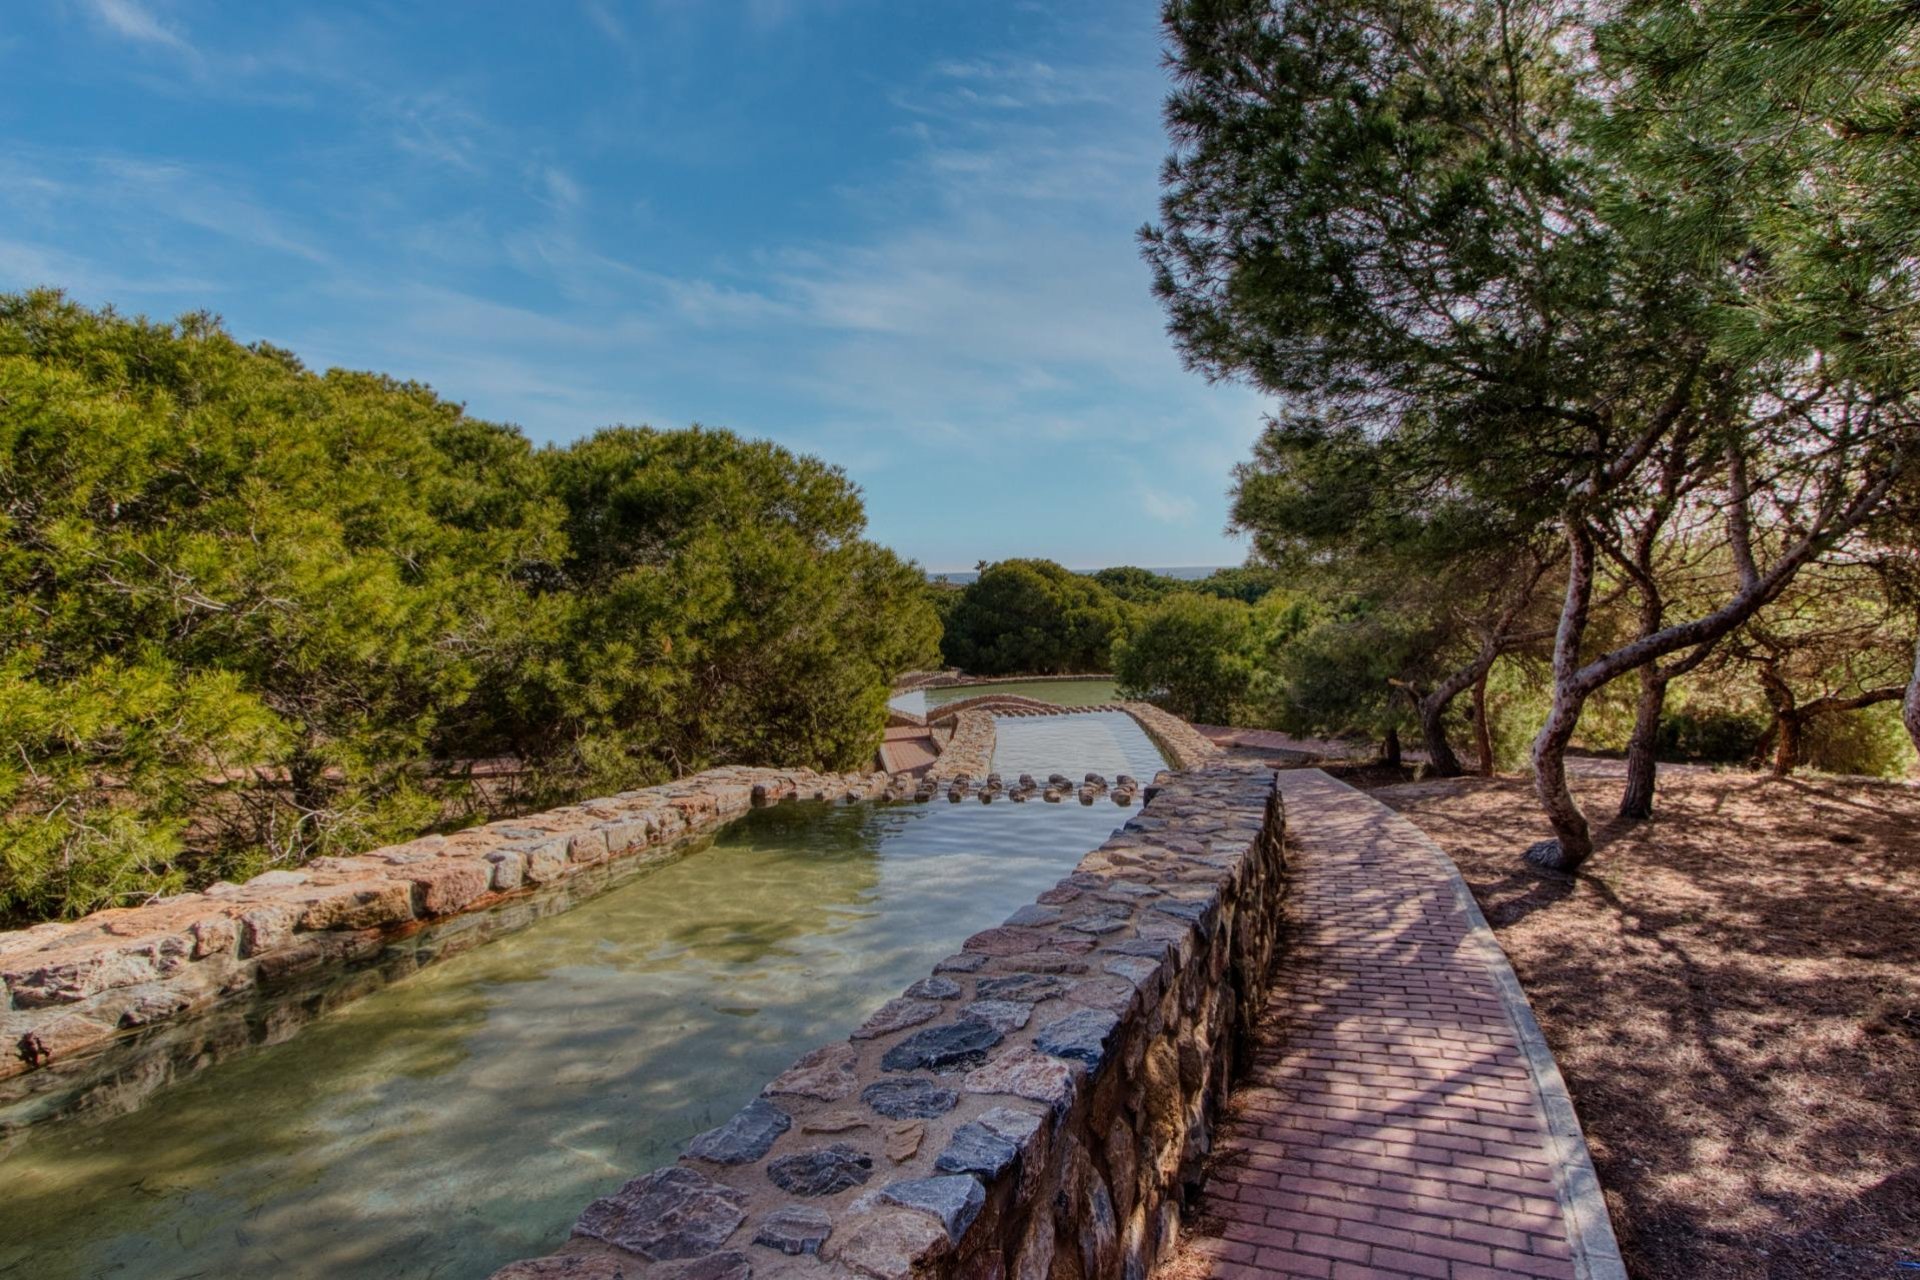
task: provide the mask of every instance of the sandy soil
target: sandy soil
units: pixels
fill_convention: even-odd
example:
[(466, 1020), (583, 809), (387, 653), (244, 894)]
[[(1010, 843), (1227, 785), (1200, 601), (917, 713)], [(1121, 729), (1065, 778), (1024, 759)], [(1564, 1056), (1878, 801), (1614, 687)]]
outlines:
[[(1577, 882), (1526, 870), (1518, 854), (1546, 832), (1524, 779), (1468, 779), (1375, 785), (1372, 792), (1435, 836), (1460, 865), (1527, 990), (1576, 1100), (1629, 1266), (1637, 1278), (1920, 1277), (1920, 789), (1831, 777), (1777, 781), (1742, 773), (1680, 771), (1664, 776), (1656, 820), (1604, 831), (1604, 842)], [(1619, 784), (1589, 776), (1575, 787), (1590, 816), (1611, 816)]]

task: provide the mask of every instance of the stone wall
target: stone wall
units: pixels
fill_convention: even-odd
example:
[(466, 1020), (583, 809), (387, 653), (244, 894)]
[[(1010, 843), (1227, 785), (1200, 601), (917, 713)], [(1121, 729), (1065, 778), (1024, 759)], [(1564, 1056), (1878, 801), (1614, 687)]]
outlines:
[(689, 836), (712, 830), (756, 805), (791, 798), (872, 799), (888, 791), (886, 774), (821, 775), (806, 770), (726, 768), (669, 784), (345, 857), (319, 857), (298, 871), (271, 871), (242, 885), (223, 883), (139, 907), (98, 912), (78, 920), (0, 934), (0, 1102), (33, 1096), (44, 1069), (99, 1050), (118, 1037), (136, 1035), (302, 974), (370, 958), (397, 937), (433, 921), (479, 910), (511, 894), (563, 884), (615, 861), (663, 854)]
[(976, 780), (985, 778), (990, 771), (996, 739), (993, 714), (980, 710), (964, 710), (941, 721), (951, 726), (952, 734), (940, 746), (940, 753), (925, 775), (928, 779), (938, 782), (948, 781), (965, 776)]
[(1038, 901), (969, 940), (844, 1041), (809, 1052), (724, 1125), (694, 1139), (679, 1163), (641, 1176), (586, 1208), (560, 1254), (508, 1265), (494, 1279), (658, 1277), (662, 1280), (740, 1280), (791, 1276), (948, 1277), (990, 1280), (1140, 1280), (1172, 1249), (1184, 1188), (1194, 1180), (1267, 983), (1282, 899), (1284, 819), (1269, 771), (1218, 762), (1165, 781), (1150, 804)]

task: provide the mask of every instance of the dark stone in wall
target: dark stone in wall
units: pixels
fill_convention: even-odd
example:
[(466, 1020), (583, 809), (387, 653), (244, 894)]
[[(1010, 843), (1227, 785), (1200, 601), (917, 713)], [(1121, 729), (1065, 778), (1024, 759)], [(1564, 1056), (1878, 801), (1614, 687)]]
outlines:
[(1097, 1067), (1106, 1056), (1108, 1041), (1120, 1020), (1116, 1014), (1100, 1010), (1082, 1009), (1055, 1021), (1041, 1030), (1034, 1041), (1037, 1047), (1055, 1056), (1084, 1062), (1090, 1067)]
[(757, 1098), (722, 1125), (697, 1136), (688, 1144), (687, 1155), (721, 1164), (740, 1164), (758, 1160), (768, 1152), (776, 1139), (791, 1127), (791, 1119), (786, 1113), (763, 1098)]
[(881, 1115), (894, 1119), (933, 1118), (951, 1111), (958, 1102), (958, 1094), (922, 1077), (903, 1080), (886, 1080), (867, 1086), (861, 1093), (861, 1100)]
[(881, 1060), (882, 1069), (889, 1071), (906, 1071), (924, 1068), (940, 1071), (960, 1069), (977, 1065), (984, 1060), (985, 1053), (1003, 1040), (1003, 1033), (986, 1022), (972, 1019), (962, 1020), (918, 1032), (888, 1050)]
[(767, 1167), (768, 1178), (789, 1194), (805, 1196), (828, 1195), (863, 1184), (871, 1177), (873, 1158), (845, 1143), (836, 1144), (782, 1157), (771, 1162)]

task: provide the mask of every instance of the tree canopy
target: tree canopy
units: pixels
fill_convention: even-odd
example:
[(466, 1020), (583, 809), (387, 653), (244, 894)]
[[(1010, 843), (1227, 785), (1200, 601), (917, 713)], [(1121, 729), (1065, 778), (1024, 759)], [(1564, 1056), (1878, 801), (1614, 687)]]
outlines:
[(611, 428), (564, 448), (535, 449), (516, 429), (476, 420), (423, 385), (340, 369), (316, 374), (276, 347), (237, 343), (208, 315), (164, 325), (85, 308), (46, 292), (0, 297), (0, 915), (82, 912), (194, 881), (366, 846), (479, 814), (627, 787), (730, 761), (852, 768), (871, 758), (894, 674), (932, 661), (939, 628), (916, 569), (866, 540), (859, 493), (837, 468), (722, 431)]
[[(1196, 370), (1248, 381), (1284, 399), (1273, 431), (1289, 459), (1263, 519), (1280, 541), (1326, 544), (1415, 515), (1456, 512), (1472, 527), (1561, 540), (1566, 587), (1556, 629), (1551, 708), (1534, 748), (1536, 788), (1557, 835), (1534, 856), (1569, 870), (1592, 852), (1590, 829), (1566, 784), (1562, 758), (1589, 699), (1621, 675), (1640, 673), (1642, 739), (1651, 741), (1667, 687), (1885, 506), (1916, 449), (1920, 292), (1912, 250), (1920, 220), (1911, 113), (1920, 83), (1912, 6), (1868, 2), (1809, 14), (1784, 0), (1657, 0), (1584, 8), (1537, 0), (1171, 0), (1164, 9), (1175, 71), (1161, 221), (1142, 235), (1177, 346)], [(1657, 564), (1675, 546), (1691, 561), (1717, 548), (1735, 569), (1711, 594), (1666, 591)], [(1597, 592), (1633, 597), (1635, 626), (1615, 636), (1594, 629)]]

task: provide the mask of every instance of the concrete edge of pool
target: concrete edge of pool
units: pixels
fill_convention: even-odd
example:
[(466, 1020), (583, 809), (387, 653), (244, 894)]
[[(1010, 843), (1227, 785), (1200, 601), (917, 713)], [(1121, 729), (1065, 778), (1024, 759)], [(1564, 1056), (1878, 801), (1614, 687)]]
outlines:
[(679, 1162), (644, 1174), (587, 1207), (559, 1253), (507, 1265), (494, 1278), (742, 1280), (749, 1276), (1038, 1277), (1054, 1273), (1057, 1253), (1075, 1250), (1067, 1274), (1143, 1276), (1173, 1248), (1185, 1184), (1195, 1180), (1244, 1045), (1248, 1019), (1265, 995), (1283, 901), (1285, 816), (1268, 768), (1216, 761), (1170, 776), (1131, 819), (1056, 886), (997, 926), (977, 934), (844, 1040), (807, 1053), (728, 1122), (694, 1139)]

